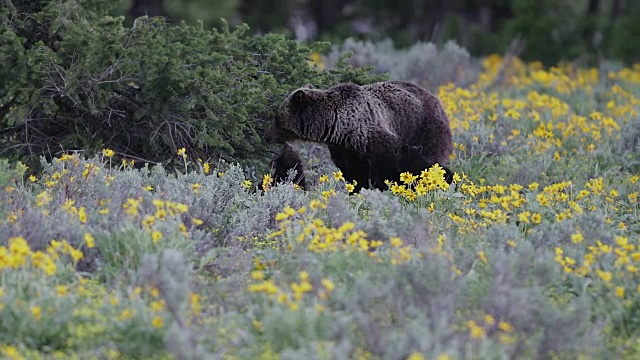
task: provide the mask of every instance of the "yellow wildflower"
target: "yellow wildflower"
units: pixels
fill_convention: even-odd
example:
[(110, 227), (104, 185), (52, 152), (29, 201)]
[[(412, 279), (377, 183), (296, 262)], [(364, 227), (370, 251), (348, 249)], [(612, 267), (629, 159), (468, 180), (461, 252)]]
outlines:
[(114, 156), (115, 154), (115, 152), (113, 150), (109, 149), (104, 149), (103, 148), (102, 153), (104, 156), (109, 158)]
[(488, 263), (488, 259), (487, 259), (484, 251), (479, 251), (477, 254), (481, 261), (485, 263)]
[(160, 316), (154, 316), (152, 320), (152, 326), (159, 329), (160, 327), (161, 329), (164, 325), (164, 321), (162, 317)]
[(78, 211), (78, 218), (81, 223), (84, 224), (87, 222), (87, 217), (84, 206), (83, 208), (82, 206)]
[(191, 293), (190, 296), (190, 303), (191, 311), (194, 315), (198, 315), (201, 312), (200, 295), (196, 293)]
[(426, 358), (422, 354), (418, 352), (414, 352), (409, 357), (408, 356), (406, 360), (425, 360)]
[(467, 327), (469, 328), (471, 337), (475, 339), (482, 338), (485, 334), (485, 330), (474, 321), (472, 320), (471, 320), (467, 322)]
[(577, 244), (583, 241), (584, 239), (583, 235), (582, 234), (578, 232), (571, 235), (571, 239), (574, 244)]
[(134, 313), (131, 309), (124, 309), (120, 314), (118, 318), (119, 318), (120, 321), (124, 321), (129, 319), (133, 317)]
[(150, 309), (155, 312), (161, 311), (164, 309), (165, 305), (164, 301), (162, 300), (154, 300), (156, 301), (152, 301), (150, 305)]
[(399, 247), (402, 246), (403, 242), (399, 237), (392, 237), (391, 236), (390, 241), (391, 246), (395, 247)]
[(156, 244), (162, 239), (163, 235), (161, 231), (155, 230), (156, 231), (152, 231), (151, 235), (152, 241), (155, 245)]
[(500, 321), (498, 324), (498, 329), (506, 333), (513, 331), (513, 329), (512, 325), (508, 322), (504, 321)]
[(533, 213), (531, 216), (532, 222), (535, 224), (540, 224), (542, 222), (542, 218), (540, 214), (536, 213)]
[(260, 270), (253, 270), (250, 275), (253, 280), (260, 280), (264, 279), (265, 274), (264, 271)]
[(37, 320), (40, 320), (42, 316), (42, 314), (41, 307), (37, 306), (33, 306), (32, 308), (31, 306), (31, 313), (33, 317)]
[(92, 248), (95, 246), (95, 242), (93, 237), (92, 234), (89, 233), (85, 233), (84, 236), (84, 240), (88, 248)]

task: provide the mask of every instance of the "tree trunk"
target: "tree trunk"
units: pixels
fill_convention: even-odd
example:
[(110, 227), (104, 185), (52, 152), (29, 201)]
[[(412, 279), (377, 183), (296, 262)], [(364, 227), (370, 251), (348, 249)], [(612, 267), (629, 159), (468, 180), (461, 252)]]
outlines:
[(422, 41), (426, 31), (424, 25), (425, 21), (424, 21), (426, 9), (425, 8), (424, 0), (411, 0), (405, 5), (400, 14), (402, 19), (406, 21), (398, 25), (400, 29), (406, 29), (412, 42)]
[(154, 16), (166, 16), (167, 14), (166, 10), (163, 4), (163, 0), (134, 0), (131, 8), (129, 11), (129, 15), (132, 19), (136, 19), (138, 17), (146, 15), (151, 17)]
[(448, 0), (433, 0), (432, 3), (430, 21), (431, 27), (429, 33), (429, 40), (433, 42), (438, 42), (440, 36), (442, 32), (442, 28), (444, 24), (444, 21), (449, 9), (449, 5), (450, 5)]
[(321, 34), (324, 32), (332, 30), (338, 22), (340, 16), (340, 12), (342, 8), (340, 5), (341, 1), (337, 0), (310, 0), (310, 8), (311, 14), (317, 26), (317, 33)]
[(615, 22), (619, 16), (621, 5), (621, 1), (619, 0), (613, 0), (611, 10), (611, 17), (610, 15), (611, 20)]
[(474, 22), (477, 22), (484, 33), (490, 33), (492, 29), (493, 23), (494, 14), (493, 5), (491, 0), (477, 0), (473, 3), (469, 3), (465, 8), (465, 12), (473, 14), (473, 18), (469, 18)]
[(587, 12), (588, 15), (597, 15), (599, 12), (600, 0), (589, 0), (589, 2)]

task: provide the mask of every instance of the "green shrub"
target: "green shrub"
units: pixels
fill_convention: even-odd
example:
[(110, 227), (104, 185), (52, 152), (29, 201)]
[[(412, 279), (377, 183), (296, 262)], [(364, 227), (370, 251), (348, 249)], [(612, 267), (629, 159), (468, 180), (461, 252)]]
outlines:
[(104, 15), (116, 2), (57, 0), (52, 2), (38, 1), (3, 7), (0, 11), (1, 30), (0, 77), (4, 80), (0, 86), (0, 156), (22, 159), (36, 165), (39, 154), (50, 157), (63, 150), (112, 148), (119, 156), (141, 159), (151, 163), (167, 163), (177, 150), (184, 147), (192, 158), (221, 158), (233, 161), (264, 158), (267, 148), (261, 137), (273, 111), (286, 93), (307, 83), (322, 87), (345, 81), (365, 83), (381, 78), (368, 75), (368, 68), (352, 69), (343, 61), (329, 71), (319, 71), (309, 63), (311, 51), (321, 51), (326, 44), (301, 45), (280, 35), (250, 36), (245, 25), (232, 30), (226, 24), (220, 29), (205, 29), (201, 24), (168, 26), (162, 18), (138, 18), (130, 29), (124, 25), (124, 18)]
[(612, 27), (611, 42), (611, 54), (617, 58), (626, 60), (629, 63), (640, 61), (640, 51), (638, 48), (637, 43), (633, 41), (628, 41), (631, 39), (637, 39), (640, 34), (640, 23), (638, 19), (640, 16), (640, 6), (634, 4), (631, 9), (622, 16)]
[(503, 33), (504, 47), (515, 38), (519, 37), (523, 40), (525, 47), (521, 57), (528, 61), (539, 60), (546, 64), (557, 64), (560, 60), (574, 59), (585, 52), (587, 44), (582, 40), (578, 26), (578, 15), (571, 5), (553, 1), (517, 0), (513, 2), (514, 17), (506, 21)]

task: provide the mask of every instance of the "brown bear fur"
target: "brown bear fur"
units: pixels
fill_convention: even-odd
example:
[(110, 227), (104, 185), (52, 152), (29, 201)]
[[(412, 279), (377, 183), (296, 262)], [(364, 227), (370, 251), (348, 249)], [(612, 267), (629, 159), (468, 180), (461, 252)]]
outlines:
[(288, 172), (291, 169), (295, 170), (295, 176), (291, 179), (293, 184), (297, 184), (304, 190), (306, 190), (306, 182), (304, 174), (304, 165), (298, 154), (290, 144), (286, 143), (281, 150), (277, 158), (271, 163), (272, 171), (273, 183), (276, 184), (288, 181), (290, 178)]
[[(452, 137), (448, 118), (438, 98), (425, 89), (412, 83), (403, 81), (387, 81), (367, 85), (341, 84), (326, 90), (301, 88), (291, 93), (280, 106), (277, 112), (275, 121), (267, 132), (267, 140), (273, 142), (282, 142), (297, 139), (326, 143), (329, 147), (332, 159), (348, 181), (357, 180), (357, 191), (362, 187), (370, 187), (371, 170), (379, 167), (382, 174), (390, 174), (396, 170), (396, 152), (402, 145), (423, 146), (423, 153), (431, 160), (445, 165), (452, 151)], [(373, 187), (382, 188), (374, 183)]]

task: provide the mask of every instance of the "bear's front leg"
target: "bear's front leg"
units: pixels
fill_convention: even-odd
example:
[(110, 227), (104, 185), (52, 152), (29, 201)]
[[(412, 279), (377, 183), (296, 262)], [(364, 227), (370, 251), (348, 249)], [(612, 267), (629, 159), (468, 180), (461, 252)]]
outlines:
[(388, 180), (394, 182), (398, 182), (400, 173), (397, 166), (397, 157), (395, 152), (391, 151), (387, 153), (378, 153), (371, 156), (369, 161), (370, 167), (370, 177), (373, 188), (383, 191), (389, 189), (384, 180)]
[(355, 179), (356, 183), (354, 192), (359, 192), (364, 187), (369, 189), (369, 182), (370, 168), (369, 161), (365, 159), (358, 153), (354, 151), (345, 149), (336, 145), (329, 144), (328, 147), (330, 151), (331, 157), (334, 163), (341, 171), (346, 181), (352, 183)]

